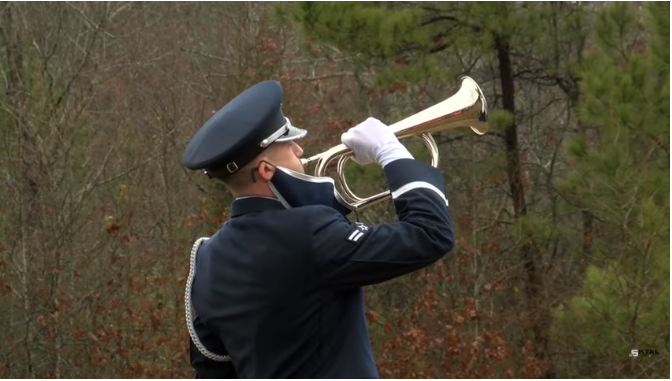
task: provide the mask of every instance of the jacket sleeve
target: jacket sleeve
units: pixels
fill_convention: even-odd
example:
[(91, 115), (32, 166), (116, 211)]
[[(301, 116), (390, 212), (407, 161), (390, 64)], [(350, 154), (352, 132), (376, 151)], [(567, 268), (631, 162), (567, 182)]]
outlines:
[[(223, 362), (215, 361), (204, 356), (198, 349), (190, 337), (189, 342), (190, 363), (195, 372), (195, 379), (234, 379), (238, 378), (233, 363), (230, 361)], [(199, 339), (204, 346), (213, 352), (225, 356), (228, 354), (214, 334), (205, 326), (198, 316), (194, 321), (194, 327)]]
[(311, 254), (317, 267), (319, 281), (323, 287), (343, 288), (360, 287), (383, 282), (410, 273), (434, 263), (452, 250), (454, 243), (454, 234), (442, 177), (438, 170), (420, 161), (409, 159), (401, 159), (388, 164), (384, 169), (399, 221), (395, 223), (370, 226), (351, 222), (333, 209), (322, 207), (310, 215)]

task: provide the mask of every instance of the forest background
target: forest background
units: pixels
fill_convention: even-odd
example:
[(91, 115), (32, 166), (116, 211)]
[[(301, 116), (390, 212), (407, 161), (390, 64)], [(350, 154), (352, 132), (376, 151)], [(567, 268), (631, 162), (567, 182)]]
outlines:
[[(286, 3), (4, 2), (0, 4), (0, 316), (0, 378), (70, 377), (115, 378), (194, 377), (189, 365), (183, 303), (190, 248), (196, 238), (212, 234), (227, 217), (230, 198), (221, 186), (180, 166), (180, 156), (189, 138), (212, 114), (243, 89), (261, 80), (276, 79), (285, 86), (284, 111), (295, 124), (311, 131), (303, 144), (308, 156), (337, 144), (341, 133), (371, 115), (391, 124), (456, 93), (461, 75), (469, 75), (483, 87), (491, 109), (491, 131), (482, 137), (461, 129), (435, 134), (441, 150), (441, 167), (457, 233), (457, 246), (445, 259), (427, 269), (366, 290), (367, 317), (379, 372), (383, 378), (554, 378), (670, 378), (669, 187), (669, 2), (470, 2)], [(385, 186), (380, 169), (350, 165), (346, 175), (359, 194), (374, 194)], [(357, 216), (369, 224), (395, 220), (392, 204), (386, 203)], [(428, 159), (423, 145), (406, 141), (418, 158)], [(631, 349), (656, 349), (652, 356), (629, 357)]]

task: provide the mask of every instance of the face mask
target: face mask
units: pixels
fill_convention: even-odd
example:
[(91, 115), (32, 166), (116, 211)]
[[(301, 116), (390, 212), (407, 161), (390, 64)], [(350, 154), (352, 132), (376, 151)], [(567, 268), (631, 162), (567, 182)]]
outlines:
[(303, 206), (318, 205), (328, 206), (336, 210), (343, 215), (348, 215), (351, 211), (346, 205), (340, 195), (336, 190), (333, 179), (326, 177), (316, 177), (297, 172), (281, 167), (275, 167), (276, 170), (269, 183), (269, 187), (279, 200), (288, 208), (294, 208)]

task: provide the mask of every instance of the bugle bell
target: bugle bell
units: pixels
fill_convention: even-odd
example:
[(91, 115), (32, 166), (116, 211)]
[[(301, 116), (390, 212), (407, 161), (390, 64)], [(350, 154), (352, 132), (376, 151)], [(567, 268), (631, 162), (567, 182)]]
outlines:
[[(418, 113), (389, 126), (399, 140), (408, 137), (419, 136), (431, 154), (431, 165), (437, 169), (439, 162), (439, 152), (438, 147), (431, 133), (457, 128), (468, 127), (476, 134), (483, 135), (488, 131), (488, 116), (487, 103), (484, 95), (477, 83), (471, 77), (462, 77), (459, 91), (447, 99)], [(342, 192), (337, 189), (339, 202), (353, 211), (361, 210), (391, 198), (390, 190), (365, 198), (360, 198), (353, 193), (348, 186), (345, 177), (345, 163), (352, 158), (353, 152), (343, 143), (312, 157), (301, 160), (304, 166), (315, 164), (314, 176), (325, 177), (328, 165), (337, 159), (337, 176), (336, 182), (342, 187)]]

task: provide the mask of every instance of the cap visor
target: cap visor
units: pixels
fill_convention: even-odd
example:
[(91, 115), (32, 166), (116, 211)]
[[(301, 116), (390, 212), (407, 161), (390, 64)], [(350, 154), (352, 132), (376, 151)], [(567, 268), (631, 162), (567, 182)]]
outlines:
[(289, 130), (288, 132), (277, 139), (276, 142), (284, 142), (298, 140), (304, 138), (307, 134), (307, 130), (301, 129), (293, 126), (289, 126)]

